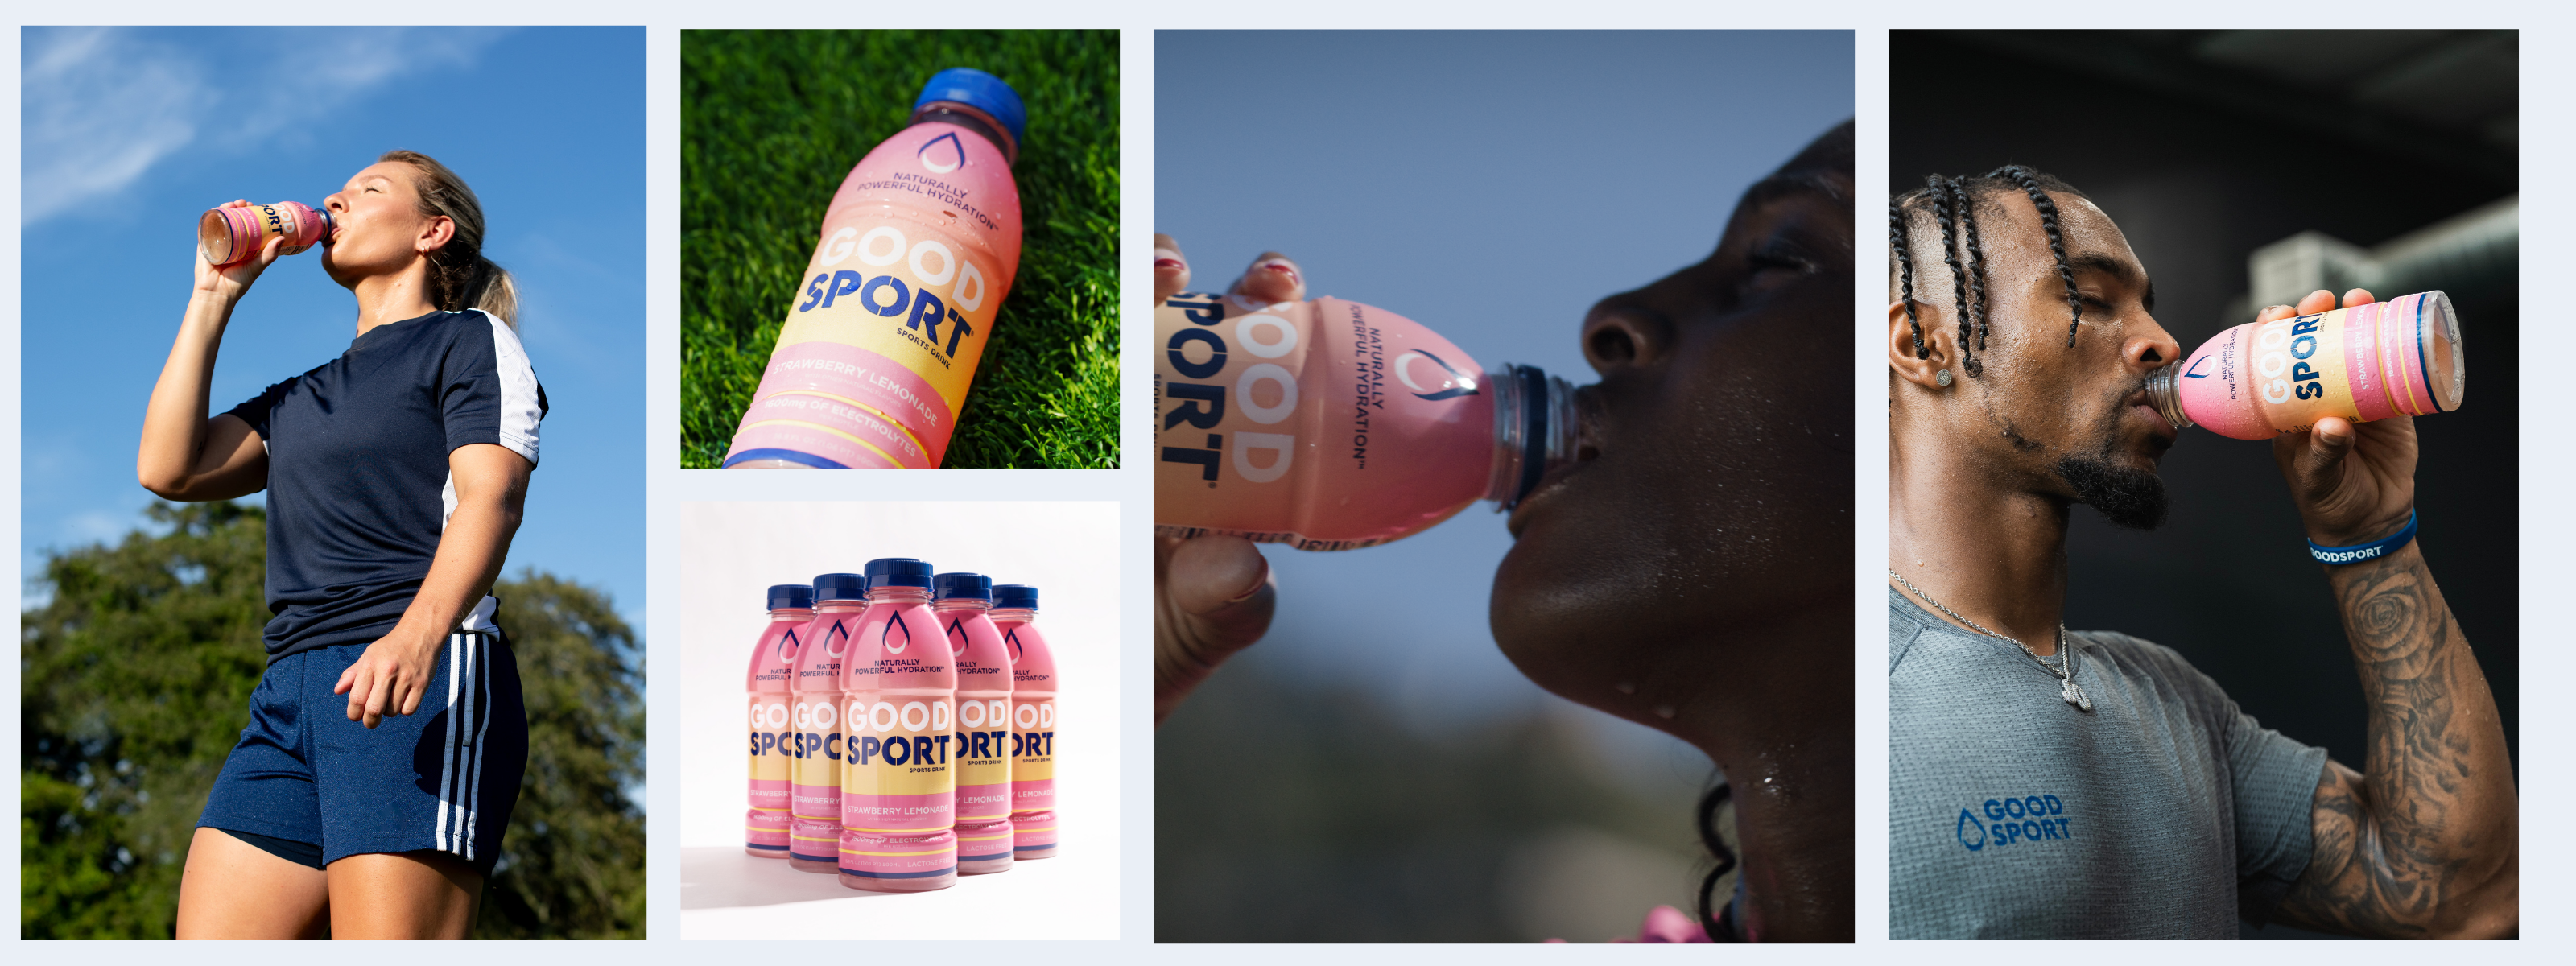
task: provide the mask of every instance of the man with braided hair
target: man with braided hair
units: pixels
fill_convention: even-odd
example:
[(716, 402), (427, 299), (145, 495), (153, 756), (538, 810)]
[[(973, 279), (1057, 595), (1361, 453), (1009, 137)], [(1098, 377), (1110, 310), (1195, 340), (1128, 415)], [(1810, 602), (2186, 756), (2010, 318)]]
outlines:
[[(2005, 167), (1976, 178), (1933, 177), (1891, 203), (1887, 347), (1890, 432), (1890, 933), (1897, 938), (2230, 938), (2238, 917), (2371, 937), (2512, 937), (2518, 929), (2517, 801), (2504, 735), (2490, 691), (2415, 542), (2365, 562), (2325, 566), (2369, 704), (2369, 750), (2361, 772), (2259, 724), (2172, 650), (2122, 634), (2064, 629), (2068, 513), (2083, 502), (2121, 527), (2154, 528), (2166, 513), (2158, 461), (2177, 433), (2146, 401), (2147, 375), (2184, 359), (2179, 345), (2155, 322), (2150, 277), (2113, 221), (2074, 187), (2028, 168)], [(2358, 424), (2332, 417), (2275, 441), (2274, 456), (2313, 542), (2330, 548), (2378, 542), (2410, 526), (2417, 446), (2409, 418)], [(2332, 293), (2263, 310), (2261, 321), (2334, 309)], [(2372, 300), (2356, 288), (2343, 305)]]

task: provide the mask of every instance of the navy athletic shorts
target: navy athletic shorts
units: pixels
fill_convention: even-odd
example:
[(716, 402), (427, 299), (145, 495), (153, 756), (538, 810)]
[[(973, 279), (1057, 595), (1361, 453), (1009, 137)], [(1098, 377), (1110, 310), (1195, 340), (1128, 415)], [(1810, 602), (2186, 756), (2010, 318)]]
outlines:
[(528, 751), (527, 721), (514, 656), (498, 627), (450, 634), (415, 714), (384, 717), (374, 730), (346, 718), (347, 696), (332, 693), (341, 673), (360, 659), (368, 644), (338, 645), (290, 654), (269, 666), (250, 699), (250, 721), (219, 775), (197, 826), (224, 830), (292, 861), (314, 864), (312, 850), (271, 848), (262, 837), (317, 847), (320, 866), (350, 855), (434, 851), (451, 853), (489, 877), (520, 788)]

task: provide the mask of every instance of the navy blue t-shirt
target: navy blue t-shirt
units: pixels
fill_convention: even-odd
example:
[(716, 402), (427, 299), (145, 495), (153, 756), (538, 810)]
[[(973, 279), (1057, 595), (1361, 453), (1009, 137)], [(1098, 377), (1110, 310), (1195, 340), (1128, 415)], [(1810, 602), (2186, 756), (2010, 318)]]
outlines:
[(266, 599), (273, 616), (263, 635), (270, 662), (301, 651), (340, 644), (371, 642), (395, 626), (425, 578), (456, 498), (449, 470), (450, 451), (474, 443), (499, 444), (537, 463), (539, 423), (548, 408), (544, 392), (514, 331), (491, 315), (472, 310), (436, 313), (376, 327), (357, 337), (341, 357), (267, 389), (228, 412), (258, 432), (268, 455)]

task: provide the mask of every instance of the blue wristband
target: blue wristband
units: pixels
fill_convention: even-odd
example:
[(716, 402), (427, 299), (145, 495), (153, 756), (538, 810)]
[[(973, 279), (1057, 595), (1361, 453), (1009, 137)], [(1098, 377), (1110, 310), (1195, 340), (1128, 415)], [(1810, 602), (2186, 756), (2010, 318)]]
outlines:
[(2405, 526), (2391, 536), (2369, 543), (2345, 547), (2328, 547), (2309, 541), (2311, 555), (2318, 562), (2329, 565), (2340, 565), (2364, 562), (2389, 555), (2413, 540), (2417, 532), (2417, 519), (2415, 511), (2410, 508), (2409, 519)]

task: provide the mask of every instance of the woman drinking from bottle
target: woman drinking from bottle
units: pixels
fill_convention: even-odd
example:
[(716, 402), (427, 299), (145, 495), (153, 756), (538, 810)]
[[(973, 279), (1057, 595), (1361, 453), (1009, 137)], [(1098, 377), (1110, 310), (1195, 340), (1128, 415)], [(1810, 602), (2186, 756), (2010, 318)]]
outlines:
[(272, 237), (256, 258), (221, 269), (197, 259), (194, 290), (147, 412), (136, 469), (144, 488), (173, 501), (225, 500), (267, 490), (267, 669), (251, 698), (248, 724), (216, 780), (189, 848), (176, 914), (179, 938), (463, 938), (496, 859), (526, 764), (527, 728), (513, 656), (489, 595), (519, 522), (547, 402), (515, 330), (516, 294), (510, 275), (483, 256), (485, 220), (475, 193), (453, 172), (425, 154), (389, 151), (324, 200), (331, 224), (321, 266), (356, 297), (356, 337), (344, 353), (210, 418), (208, 383), (230, 315), (288, 240)]

